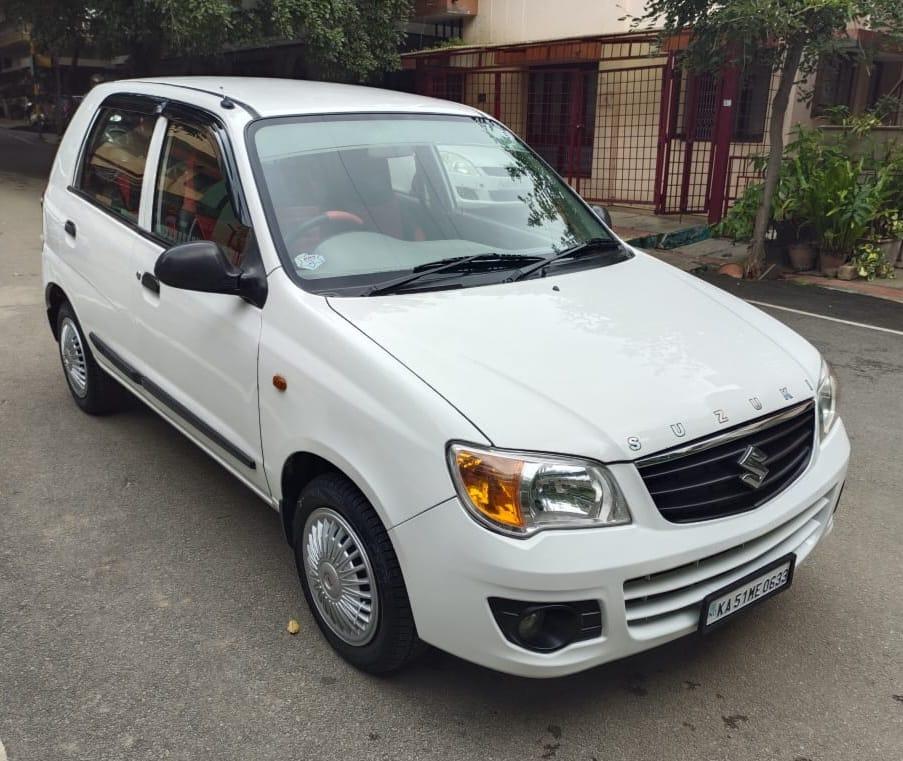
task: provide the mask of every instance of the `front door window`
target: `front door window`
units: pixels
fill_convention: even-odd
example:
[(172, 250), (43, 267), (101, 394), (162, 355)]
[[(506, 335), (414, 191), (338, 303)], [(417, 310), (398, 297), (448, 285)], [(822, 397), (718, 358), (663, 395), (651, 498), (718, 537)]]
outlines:
[(209, 240), (218, 243), (234, 265), (240, 265), (249, 240), (249, 228), (241, 223), (234, 205), (218, 144), (210, 127), (173, 122), (168, 125), (155, 191), (153, 215), (153, 233), (174, 244), (196, 240)]

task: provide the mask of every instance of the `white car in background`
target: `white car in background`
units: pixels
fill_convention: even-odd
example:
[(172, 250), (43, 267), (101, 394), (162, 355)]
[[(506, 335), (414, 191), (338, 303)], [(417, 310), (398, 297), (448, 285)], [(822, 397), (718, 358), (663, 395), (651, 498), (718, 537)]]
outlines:
[[(835, 381), (817, 350), (763, 312), (626, 245), (576, 194), (503, 125), (467, 106), (373, 89), (283, 80), (182, 78), (115, 82), (94, 87), (77, 111), (60, 145), (44, 199), (43, 272), (47, 310), (72, 398), (87, 413), (110, 412), (127, 392), (141, 399), (280, 513), (312, 615), (330, 644), (355, 666), (374, 672), (397, 670), (427, 643), (494, 669), (538, 678), (567, 674), (720, 625), (755, 603), (788, 588), (795, 570), (832, 526), (851, 450), (835, 406)], [(479, 187), (477, 202), (461, 197), (461, 187)], [(213, 505), (185, 505), (214, 520)]]
[(458, 202), (466, 206), (472, 202), (476, 204), (499, 203), (523, 204), (535, 187), (532, 179), (518, 162), (512, 160), (511, 154), (501, 147), (467, 146), (462, 149), (452, 145), (438, 145), (439, 155)]

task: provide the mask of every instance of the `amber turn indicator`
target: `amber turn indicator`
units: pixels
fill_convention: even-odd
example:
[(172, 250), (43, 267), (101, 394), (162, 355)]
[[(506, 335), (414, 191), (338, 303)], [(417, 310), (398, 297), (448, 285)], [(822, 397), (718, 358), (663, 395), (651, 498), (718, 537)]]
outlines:
[(463, 450), (456, 454), (457, 466), (468, 495), (474, 507), (489, 518), (504, 525), (523, 528), (525, 524), (519, 501), (519, 494), (523, 462), (513, 458), (474, 453)]
[(273, 376), (272, 382), (275, 388), (281, 392), (286, 390), (287, 386), (287, 380), (282, 376), (277, 374)]

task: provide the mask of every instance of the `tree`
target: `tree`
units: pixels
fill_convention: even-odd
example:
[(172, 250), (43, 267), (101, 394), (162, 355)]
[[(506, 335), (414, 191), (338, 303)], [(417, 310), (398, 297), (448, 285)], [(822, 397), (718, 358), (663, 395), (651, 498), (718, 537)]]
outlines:
[[(725, 66), (744, 67), (754, 61), (769, 65), (777, 75), (777, 86), (772, 96), (769, 127), (769, 149), (761, 197), (745, 267), (747, 275), (757, 274), (764, 264), (766, 235), (784, 147), (784, 121), (792, 88), (799, 75), (813, 72), (822, 56), (839, 54), (848, 29), (853, 25), (881, 31), (892, 37), (903, 36), (903, 3), (898, 0), (721, 0), (649, 0), (643, 15), (634, 19), (634, 25), (661, 28), (663, 37), (671, 37), (682, 32), (689, 33), (688, 47), (682, 57), (682, 64), (690, 70), (717, 72)], [(867, 50), (856, 46), (849, 54), (865, 57)]]
[(296, 40), (303, 44), (303, 55), (309, 73), (320, 78), (361, 81), (398, 66), (398, 51), (411, 10), (411, 0), (258, 0), (254, 3), (238, 3), (233, 0), (0, 0), (8, 15), (29, 26), (36, 42), (53, 56), (71, 55), (77, 61), (78, 52), (89, 40), (103, 56), (128, 55), (132, 74), (138, 76), (154, 73), (164, 55), (207, 56), (246, 44)]
[(93, 11), (96, 39), (108, 54), (128, 52), (134, 74), (153, 73), (163, 55), (201, 56), (220, 53), (229, 48), (251, 43), (297, 40), (304, 45), (303, 55), (310, 71), (322, 78), (364, 80), (376, 72), (397, 66), (398, 49), (411, 8), (411, 0), (258, 0), (254, 4), (237, 3), (232, 0), (71, 0), (86, 3)]
[(234, 40), (242, 40), (250, 36), (247, 13), (231, 0), (72, 0), (85, 3), (91, 8), (94, 21), (95, 40), (102, 52), (107, 55), (128, 54), (131, 72), (137, 76), (155, 73), (163, 55), (206, 55), (221, 51), (224, 45)]
[(55, 85), (57, 129), (62, 129), (62, 86), (59, 59), (63, 56), (69, 56), (71, 61), (68, 73), (67, 89), (71, 91), (74, 74), (85, 39), (90, 33), (90, 17), (85, 5), (74, 0), (6, 0), (0, 4), (8, 17), (28, 28), (32, 41), (42, 50), (50, 54)]
[(256, 19), (259, 32), (265, 37), (269, 36), (300, 40), (305, 46), (305, 58), (311, 71), (320, 78), (364, 81), (376, 73), (396, 68), (399, 60), (398, 50), (404, 35), (404, 24), (410, 18), (412, 4), (411, 0), (260, 0), (251, 12)]

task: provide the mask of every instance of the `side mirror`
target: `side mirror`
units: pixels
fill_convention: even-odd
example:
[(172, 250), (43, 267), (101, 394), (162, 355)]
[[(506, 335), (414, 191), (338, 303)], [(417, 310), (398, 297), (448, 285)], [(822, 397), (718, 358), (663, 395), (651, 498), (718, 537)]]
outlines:
[(259, 307), (263, 306), (266, 296), (266, 280), (257, 273), (249, 273), (231, 264), (219, 245), (212, 241), (199, 240), (175, 245), (162, 253), (155, 263), (154, 273), (160, 282), (175, 288), (200, 292), (236, 295)]
[(603, 223), (610, 228), (612, 227), (612, 219), (610, 213), (607, 208), (597, 205), (593, 205), (591, 208)]

